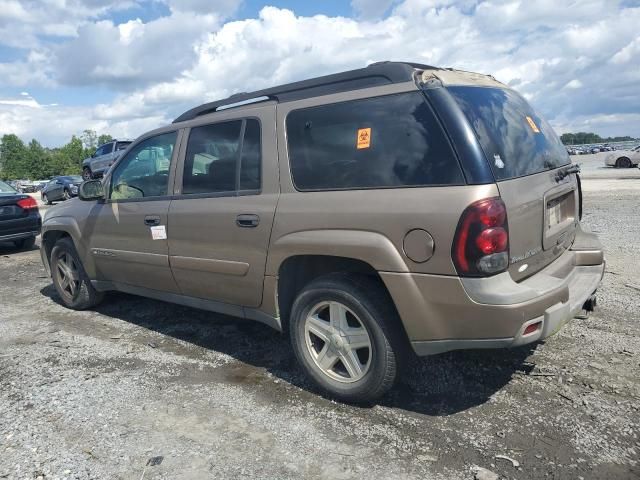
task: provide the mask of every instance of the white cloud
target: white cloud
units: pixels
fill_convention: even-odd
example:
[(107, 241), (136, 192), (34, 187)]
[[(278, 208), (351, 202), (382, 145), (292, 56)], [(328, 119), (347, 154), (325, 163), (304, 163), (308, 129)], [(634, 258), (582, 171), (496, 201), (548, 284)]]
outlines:
[[(84, 86), (102, 85), (114, 92), (115, 100), (106, 104), (81, 107), (49, 106), (39, 111), (47, 122), (31, 117), (28, 105), (0, 104), (0, 131), (10, 127), (28, 137), (46, 135), (59, 143), (87, 127), (109, 132), (112, 128), (132, 136), (171, 120), (186, 108), (240, 91), (247, 91), (362, 66), (377, 60), (408, 60), (440, 66), (450, 66), (491, 74), (522, 92), (558, 129), (573, 128), (588, 129), (604, 134), (640, 134), (640, 90), (640, 40), (637, 27), (640, 23), (640, 8), (623, 8), (614, 0), (543, 0), (532, 2), (521, 0), (403, 0), (352, 0), (352, 5), (362, 18), (322, 16), (298, 17), (293, 11), (265, 6), (257, 18), (222, 23), (221, 19), (237, 8), (239, 0), (224, 0), (219, 2), (163, 0), (170, 5), (171, 15), (148, 22), (133, 20), (119, 25), (86, 17), (63, 25), (75, 25), (74, 36), (58, 45), (38, 46), (26, 59), (0, 65), (0, 84), (41, 87), (45, 85)], [(95, 0), (97, 10), (109, 8), (107, 0)], [(60, 23), (57, 16), (50, 25)]]
[(582, 87), (583, 85), (581, 81), (577, 79), (573, 79), (565, 85), (565, 88), (573, 89), (577, 89)]
[(218, 16), (226, 17), (236, 12), (243, 0), (166, 0), (166, 2), (173, 11), (182, 11), (199, 13), (204, 14), (214, 14)]

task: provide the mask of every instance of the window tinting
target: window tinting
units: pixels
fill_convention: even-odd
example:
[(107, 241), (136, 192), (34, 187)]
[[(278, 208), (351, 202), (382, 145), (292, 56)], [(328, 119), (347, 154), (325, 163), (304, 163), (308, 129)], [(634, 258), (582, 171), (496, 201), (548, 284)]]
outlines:
[(525, 99), (514, 91), (498, 88), (457, 86), (447, 88), (464, 112), (474, 129), (493, 171), (496, 180), (502, 180), (534, 174), (570, 163), (570, 159), (565, 148), (551, 127), (543, 118), (539, 117)]
[(196, 194), (234, 192), (239, 188), (245, 190), (255, 190), (260, 188), (260, 126), (258, 120), (248, 119), (245, 123), (243, 142), (241, 139), (243, 120), (237, 120), (192, 128), (187, 146), (183, 178), (183, 194)]
[(291, 111), (286, 120), (290, 162), (294, 183), (299, 190), (377, 188), (460, 184), (464, 182), (459, 165), (443, 132), (422, 94), (418, 92), (407, 93), (332, 104)]
[(118, 151), (126, 149), (132, 142), (126, 141), (124, 142), (117, 142), (116, 145), (116, 151)]
[(168, 194), (168, 181), (170, 164), (178, 132), (169, 132), (144, 140), (135, 146), (118, 164), (112, 175), (110, 193), (110, 199), (126, 199), (147, 197), (164, 196)]

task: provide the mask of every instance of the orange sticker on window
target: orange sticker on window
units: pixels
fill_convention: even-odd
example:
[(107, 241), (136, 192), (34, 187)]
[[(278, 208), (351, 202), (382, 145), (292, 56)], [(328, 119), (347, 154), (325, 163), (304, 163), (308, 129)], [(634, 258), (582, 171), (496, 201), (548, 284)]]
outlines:
[(534, 121), (530, 116), (526, 116), (527, 121), (529, 124), (531, 128), (534, 133), (540, 133), (540, 131)]
[(369, 148), (371, 143), (371, 128), (364, 128), (362, 129), (358, 129), (357, 136), (357, 149)]

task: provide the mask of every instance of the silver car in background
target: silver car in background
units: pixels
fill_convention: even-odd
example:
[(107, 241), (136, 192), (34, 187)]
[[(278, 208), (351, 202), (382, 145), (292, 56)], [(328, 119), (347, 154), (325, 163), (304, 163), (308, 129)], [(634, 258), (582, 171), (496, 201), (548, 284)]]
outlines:
[(129, 140), (114, 140), (99, 146), (94, 154), (90, 157), (84, 160), (82, 164), (82, 176), (84, 180), (101, 177), (120, 156), (132, 142)]
[(605, 159), (605, 166), (612, 166), (618, 168), (629, 168), (640, 165), (640, 144), (632, 149), (618, 150), (611, 153)]

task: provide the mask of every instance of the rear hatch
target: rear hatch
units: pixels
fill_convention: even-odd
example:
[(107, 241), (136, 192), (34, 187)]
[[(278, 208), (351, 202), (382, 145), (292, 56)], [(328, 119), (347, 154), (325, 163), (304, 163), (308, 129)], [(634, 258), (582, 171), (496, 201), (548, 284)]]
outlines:
[(16, 219), (27, 215), (29, 213), (18, 206), (17, 203), (19, 200), (27, 197), (26, 195), (16, 194), (5, 194), (0, 192), (0, 221)]
[(512, 90), (504, 88), (465, 86), (450, 86), (447, 90), (452, 94), (470, 122), (490, 164), (502, 199), (506, 205), (509, 231), (510, 274), (517, 282), (537, 272), (555, 260), (573, 243), (578, 223), (579, 195), (576, 174), (571, 172), (570, 159), (565, 148), (549, 124), (535, 112), (522, 96)]

